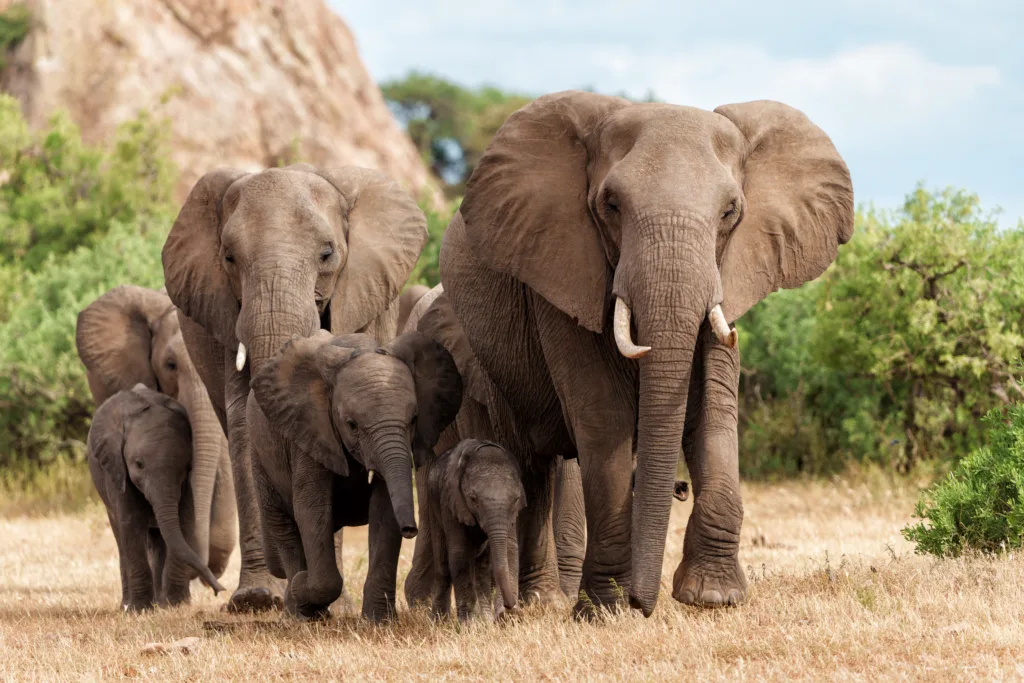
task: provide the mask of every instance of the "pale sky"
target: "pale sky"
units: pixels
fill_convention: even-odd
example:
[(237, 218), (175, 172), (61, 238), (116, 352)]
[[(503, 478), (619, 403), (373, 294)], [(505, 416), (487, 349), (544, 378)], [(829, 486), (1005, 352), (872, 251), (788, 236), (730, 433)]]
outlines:
[(986, 208), (1003, 207), (1002, 225), (1012, 225), (1024, 214), (1024, 0), (719, 0), (715, 2), (632, 0), (498, 0), (328, 0), (352, 28), (369, 71), (378, 81), (401, 76), (413, 69), (431, 72), (471, 87), (485, 83), (534, 95), (580, 87), (641, 97), (650, 89), (661, 100), (711, 109), (720, 104), (764, 98), (778, 100), (800, 108), (829, 134), (851, 168), (857, 202), (895, 207), (920, 179), (930, 188), (952, 185), (977, 192)]

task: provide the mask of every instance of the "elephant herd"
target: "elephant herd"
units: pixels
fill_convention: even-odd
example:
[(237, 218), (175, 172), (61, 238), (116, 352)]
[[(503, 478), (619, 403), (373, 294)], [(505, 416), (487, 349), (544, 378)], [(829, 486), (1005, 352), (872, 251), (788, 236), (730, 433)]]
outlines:
[(460, 619), (493, 596), (496, 616), (524, 601), (574, 599), (578, 617), (625, 602), (649, 616), (657, 604), (672, 498), (687, 495), (675, 473), (682, 450), (695, 497), (671, 594), (684, 605), (739, 605), (748, 589), (737, 557), (743, 513), (739, 487), (737, 425), (739, 358), (735, 321), (769, 293), (814, 279), (831, 264), (853, 230), (853, 189), (848, 169), (826, 134), (795, 109), (770, 100), (724, 105), (712, 111), (567, 90), (542, 97), (512, 114), (497, 132), (467, 183), (463, 201), (444, 234), (439, 260), (442, 285), (402, 290), (427, 240), (426, 219), (413, 198), (380, 172), (352, 167), (324, 170), (301, 164), (254, 173), (222, 168), (208, 172), (192, 187), (162, 250), (166, 294), (126, 285), (101, 296), (78, 316), (77, 345), (98, 407), (89, 440), (90, 463), (121, 552), (123, 605), (129, 609), (188, 600), (187, 582), (195, 575), (216, 590), (234, 545), (240, 545), (241, 571), (228, 610), (251, 611), (281, 607), (301, 618), (322, 617), (345, 590), (339, 560), (343, 526), (369, 525), (369, 561), (362, 615), (374, 621), (395, 618), (398, 555), (403, 538), (415, 538), (413, 565), (404, 585), (406, 602), (447, 614), (453, 585)]

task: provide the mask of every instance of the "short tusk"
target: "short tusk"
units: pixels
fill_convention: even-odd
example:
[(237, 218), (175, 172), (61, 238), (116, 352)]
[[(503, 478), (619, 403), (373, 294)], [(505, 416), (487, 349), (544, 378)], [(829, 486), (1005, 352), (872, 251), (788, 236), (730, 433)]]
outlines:
[(241, 372), (245, 366), (247, 353), (246, 348), (243, 343), (239, 342), (237, 353), (235, 366), (237, 371)]
[(368, 484), (372, 484), (374, 477), (374, 471), (369, 469), (368, 474)]
[(627, 304), (620, 298), (616, 296), (613, 321), (613, 330), (617, 348), (623, 356), (633, 359), (640, 358), (650, 351), (652, 347), (636, 345), (632, 340), (630, 327), (631, 319), (631, 313)]
[(730, 348), (736, 348), (738, 341), (738, 333), (736, 329), (730, 327), (726, 320), (720, 304), (713, 307), (708, 316), (714, 332), (719, 342)]

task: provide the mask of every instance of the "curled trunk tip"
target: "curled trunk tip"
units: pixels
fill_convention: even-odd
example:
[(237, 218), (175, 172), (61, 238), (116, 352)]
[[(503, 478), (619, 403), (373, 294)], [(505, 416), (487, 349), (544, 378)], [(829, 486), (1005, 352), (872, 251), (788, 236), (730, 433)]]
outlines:
[(636, 359), (642, 357), (652, 349), (648, 346), (641, 346), (634, 343), (631, 336), (631, 312), (627, 304), (621, 298), (616, 297), (613, 320), (613, 330), (617, 348), (625, 358)]

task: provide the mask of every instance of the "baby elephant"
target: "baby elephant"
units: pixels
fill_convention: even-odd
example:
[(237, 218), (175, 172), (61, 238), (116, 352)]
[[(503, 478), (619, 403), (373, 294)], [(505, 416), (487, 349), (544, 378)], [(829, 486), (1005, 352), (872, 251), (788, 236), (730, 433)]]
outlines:
[(527, 503), (518, 465), (506, 450), (493, 442), (465, 439), (439, 457), (431, 467), (428, 480), (428, 510), (431, 517), (429, 525), (435, 564), (435, 577), (432, 600), (432, 612), (439, 617), (447, 616), (450, 608), (450, 592), (453, 582), (459, 620), (467, 620), (474, 610), (477, 594), (489, 595), (491, 579), (486, 570), (488, 560), (497, 590), (494, 612), (496, 618), (517, 606), (518, 576), (517, 515)]
[(193, 504), (188, 479), (192, 458), (191, 430), (186, 410), (176, 401), (141, 384), (113, 395), (96, 410), (88, 437), (88, 462), (94, 483), (106, 507), (119, 552), (122, 587), (122, 606), (127, 612), (152, 608), (155, 599), (159, 604), (173, 605), (190, 601), (189, 583), (195, 571), (216, 593), (224, 589), (195, 551)]

